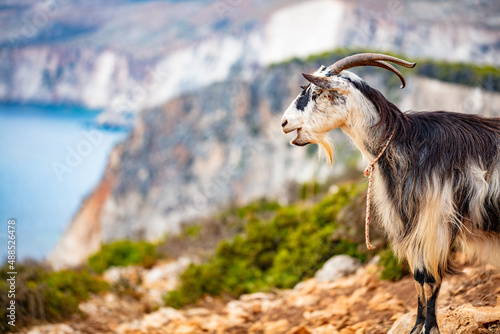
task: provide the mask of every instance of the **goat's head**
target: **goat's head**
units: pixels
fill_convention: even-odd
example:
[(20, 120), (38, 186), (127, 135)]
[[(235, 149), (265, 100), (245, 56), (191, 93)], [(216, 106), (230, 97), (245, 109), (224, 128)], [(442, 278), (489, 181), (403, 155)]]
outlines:
[(361, 92), (356, 89), (353, 82), (362, 80), (357, 76), (349, 71), (341, 72), (346, 69), (358, 66), (375, 66), (384, 68), (396, 74), (401, 80), (402, 84), (401, 89), (406, 85), (401, 73), (394, 67), (386, 62), (386, 60), (405, 67), (414, 67), (416, 63), (410, 63), (401, 59), (381, 54), (371, 54), (367, 53), (350, 56), (340, 60), (328, 67), (322, 66), (312, 75), (302, 74), (311, 83), (304, 87), (302, 91), (285, 112), (282, 118), (282, 127), (284, 132), (288, 133), (297, 130), (297, 136), (290, 142), (295, 145), (302, 146), (312, 143), (317, 143), (324, 147), (331, 163), (333, 159), (332, 147), (327, 138), (326, 134), (331, 130), (345, 124), (348, 119), (350, 111), (354, 108), (360, 108)]

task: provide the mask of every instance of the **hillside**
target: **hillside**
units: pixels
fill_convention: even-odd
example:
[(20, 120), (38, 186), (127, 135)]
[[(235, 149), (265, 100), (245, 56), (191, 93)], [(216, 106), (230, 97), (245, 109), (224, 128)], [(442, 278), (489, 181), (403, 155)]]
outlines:
[[(20, 329), (24, 333), (118, 333), (122, 334), (151, 333), (236, 333), (301, 334), (408, 333), (415, 319), (416, 295), (413, 277), (387, 252), (387, 245), (375, 219), (371, 233), (376, 249), (368, 252), (363, 242), (365, 185), (356, 182), (336, 186), (308, 184), (295, 190), (296, 197), (291, 205), (281, 206), (275, 202), (260, 201), (218, 213), (208, 221), (198, 220), (196, 224), (185, 226), (182, 235), (165, 240), (155, 251), (162, 255), (151, 265), (152, 246), (128, 241), (109, 244), (89, 259), (89, 268), (102, 273), (101, 278), (107, 281), (109, 288), (78, 304), (81, 312), (63, 322)], [(438, 303), (438, 320), (443, 334), (460, 333), (500, 333), (500, 311), (498, 294), (500, 290), (500, 269), (485, 265), (465, 266), (463, 275), (445, 278)], [(137, 252), (144, 249), (143, 265), (137, 262)], [(45, 299), (46, 305), (66, 309), (65, 305), (56, 306), (51, 299)], [(220, 241), (214, 251), (209, 238)], [(38, 312), (22, 309), (29, 316)], [(58, 291), (52, 288), (47, 291), (56, 296)], [(464, 263), (458, 253), (457, 262)], [(65, 284), (58, 289), (69, 289)]]
[[(152, 333), (199, 334), (203, 333), (262, 334), (394, 334), (408, 333), (413, 325), (416, 314), (416, 298), (413, 279), (409, 276), (398, 282), (378, 281), (376, 265), (369, 265), (357, 269), (355, 273), (331, 282), (321, 282), (311, 279), (297, 285), (294, 289), (264, 293), (256, 293), (242, 296), (238, 299), (226, 302), (208, 297), (196, 306), (180, 310), (164, 307), (145, 313), (144, 304), (121, 298), (111, 294), (93, 298), (80, 306), (85, 317), (61, 324), (38, 326), (22, 332), (33, 334), (113, 333), (128, 334)], [(485, 266), (467, 268), (464, 276), (446, 279), (442, 287), (438, 309), (438, 320), (442, 334), (485, 334), (500, 333), (500, 301), (498, 297), (500, 290), (500, 270)], [(142, 276), (142, 292), (167, 283), (165, 276), (153, 282), (147, 281), (155, 269), (138, 271), (122, 270), (123, 275), (134, 282)]]
[[(416, 294), (413, 279), (404, 266), (400, 266), (388, 250), (386, 241), (375, 219), (370, 235), (376, 250), (368, 251), (364, 244), (364, 222), (365, 184), (356, 182), (337, 185), (309, 183), (290, 191), (292, 204), (283, 205), (270, 201), (260, 200), (245, 206), (233, 207), (183, 227), (182, 235), (169, 237), (157, 246), (142, 242), (120, 241), (106, 245), (78, 270), (44, 274), (41, 281), (33, 268), (26, 267), (22, 274), (28, 293), (19, 294), (19, 310), (26, 328), (15, 327), (23, 333), (176, 333), (267, 333), (271, 334), (356, 333), (407, 333), (415, 319)], [(438, 319), (443, 333), (500, 333), (500, 312), (498, 294), (500, 290), (500, 269), (486, 265), (470, 266), (465, 265), (464, 274), (444, 279), (438, 306)], [(82, 285), (93, 287), (92, 293), (82, 294)], [(56, 323), (32, 326), (42, 320)], [(463, 263), (460, 254), (456, 254), (458, 262)], [(29, 297), (34, 293), (38, 296), (36, 301)], [(8, 285), (2, 284), (0, 290), (6, 290)], [(74, 310), (68, 311), (68, 301)], [(74, 313), (77, 307), (82, 313)]]

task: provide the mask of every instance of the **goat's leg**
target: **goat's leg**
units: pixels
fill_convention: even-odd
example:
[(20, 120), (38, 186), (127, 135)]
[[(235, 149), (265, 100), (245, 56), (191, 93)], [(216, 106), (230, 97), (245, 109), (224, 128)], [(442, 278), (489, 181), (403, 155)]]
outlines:
[(437, 322), (436, 315), (436, 303), (440, 289), (441, 279), (438, 280), (424, 270), (415, 270), (414, 275), (416, 288), (418, 295), (418, 310), (416, 323), (410, 334), (438, 334), (440, 333)]
[(424, 287), (425, 281), (425, 274), (419, 270), (415, 270), (414, 275), (415, 285), (418, 296), (418, 302), (417, 317), (415, 325), (410, 333), (411, 334), (422, 334), (424, 325), (426, 318), (427, 304), (426, 300)]
[(440, 333), (437, 322), (436, 315), (436, 303), (440, 288), (441, 283), (441, 279), (437, 280), (425, 270), (415, 270), (414, 274), (415, 284), (418, 295), (418, 307), (416, 323), (410, 334), (438, 334)]
[(441, 279), (437, 280), (433, 277), (429, 275), (425, 275), (424, 291), (427, 305), (426, 310), (426, 316), (424, 326), (424, 334), (438, 334), (440, 333), (437, 322), (436, 315), (436, 303), (440, 289), (441, 283)]

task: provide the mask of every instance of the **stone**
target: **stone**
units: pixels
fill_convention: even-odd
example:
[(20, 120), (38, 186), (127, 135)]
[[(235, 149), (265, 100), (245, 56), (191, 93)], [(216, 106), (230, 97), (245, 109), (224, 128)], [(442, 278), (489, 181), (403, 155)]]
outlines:
[(145, 270), (142, 274), (143, 285), (148, 288), (153, 287), (160, 287), (166, 291), (169, 291), (175, 289), (178, 283), (178, 276), (194, 261), (190, 258), (185, 256), (181, 256), (175, 261), (158, 265), (153, 268), (149, 270)]
[(126, 323), (121, 324), (116, 330), (116, 332), (121, 333), (127, 333), (128, 330), (134, 329), (138, 329), (144, 332), (146, 332), (152, 329), (156, 329), (166, 325), (171, 321), (185, 321), (186, 319), (184, 315), (181, 312), (169, 307), (163, 307), (156, 311), (149, 314), (144, 315), (141, 319)]
[(191, 316), (189, 317), (198, 316), (205, 316), (210, 315), (211, 311), (205, 308), (197, 307), (196, 308), (192, 308), (185, 311), (186, 316)]
[(144, 269), (138, 266), (129, 266), (125, 267), (112, 267), (106, 270), (103, 274), (103, 278), (108, 282), (112, 284), (116, 284), (121, 280), (127, 280), (134, 285), (139, 283), (141, 275), (141, 273)]
[(416, 312), (414, 311), (406, 314), (400, 317), (396, 320), (391, 328), (388, 332), (387, 334), (394, 334), (409, 333), (413, 327), (415, 323), (416, 319)]
[(196, 319), (199, 327), (205, 331), (210, 333), (214, 333), (218, 330), (222, 328), (226, 328), (226, 326), (230, 325), (225, 317), (220, 316), (216, 314), (212, 314), (212, 315), (205, 317)]
[(273, 293), (269, 293), (257, 292), (257, 293), (241, 295), (239, 299), (242, 301), (264, 300), (269, 300), (273, 298), (274, 298), (275, 295)]
[(407, 308), (403, 302), (397, 298), (394, 298), (391, 294), (387, 293), (379, 293), (372, 298), (368, 303), (371, 309), (377, 311), (386, 311), (388, 310), (402, 312), (407, 311)]
[(304, 312), (303, 317), (307, 320), (312, 323), (326, 323), (334, 321), (341, 319), (349, 314), (349, 310), (347, 306), (339, 302), (329, 305), (329, 306), (323, 309), (317, 309), (310, 311)]
[(287, 319), (281, 319), (281, 320), (270, 322), (264, 324), (264, 334), (273, 334), (286, 333), (286, 332), (290, 325)]
[(493, 307), (489, 306), (479, 307), (474, 307), (470, 304), (466, 304), (458, 307), (453, 310), (448, 310), (442, 314), (438, 314), (438, 323), (442, 332), (444, 333), (463, 334), (475, 332), (482, 324), (491, 323), (500, 320), (500, 305)]
[(245, 322), (245, 320), (249, 318), (249, 313), (243, 305), (244, 304), (240, 301), (237, 300), (229, 302), (226, 306), (225, 311), (227, 312), (227, 316), (229, 323), (233, 325), (237, 325), (241, 324)]
[(318, 272), (316, 272), (315, 277), (316, 281), (321, 282), (333, 282), (354, 273), (361, 266), (361, 262), (358, 260), (346, 255), (337, 255), (328, 260)]
[(311, 330), (311, 329), (304, 325), (300, 326), (298, 326), (294, 327), (287, 332), (287, 334), (313, 334)]
[(56, 325), (51, 325), (37, 326), (28, 331), (28, 334), (72, 334), (76, 332), (69, 326), (65, 324), (54, 324)]
[[(492, 323), (500, 319), (500, 305), (493, 307), (489, 306), (479, 307), (475, 307), (470, 304), (466, 304), (453, 309), (449, 308), (438, 311), (438, 323), (442, 334), (464, 334), (475, 333), (483, 324)], [(387, 334), (394, 334), (407, 333), (413, 328), (416, 317), (416, 311), (407, 313), (397, 319)]]
[(330, 324), (328, 324), (326, 325), (320, 326), (315, 328), (312, 330), (312, 334), (339, 334), (339, 332), (334, 325)]
[(318, 302), (320, 298), (320, 296), (314, 295), (301, 295), (296, 297), (293, 301), (292, 305), (296, 307), (305, 307), (317, 305)]
[(300, 293), (305, 294), (312, 293), (316, 290), (318, 285), (317, 283), (318, 281), (313, 279), (309, 279), (309, 280), (304, 281), (297, 284), (294, 288), (295, 291), (300, 291)]
[(175, 334), (189, 334), (199, 332), (199, 328), (197, 326), (189, 325), (182, 325), (178, 327), (177, 326)]

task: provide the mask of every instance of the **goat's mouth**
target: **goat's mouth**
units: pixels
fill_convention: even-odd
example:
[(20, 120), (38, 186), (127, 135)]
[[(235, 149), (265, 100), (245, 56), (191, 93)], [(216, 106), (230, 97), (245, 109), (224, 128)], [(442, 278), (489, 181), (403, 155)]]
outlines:
[(297, 130), (297, 133), (300, 129), (301, 131), (301, 127), (297, 128), (289, 128), (287, 129), (283, 128), (283, 132), (286, 134), (290, 133), (296, 130)]
[(297, 131), (297, 135), (290, 143), (297, 146), (304, 146), (311, 143), (308, 139), (305, 139), (301, 137), (301, 133), (302, 128), (298, 128)]

